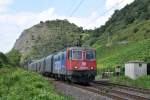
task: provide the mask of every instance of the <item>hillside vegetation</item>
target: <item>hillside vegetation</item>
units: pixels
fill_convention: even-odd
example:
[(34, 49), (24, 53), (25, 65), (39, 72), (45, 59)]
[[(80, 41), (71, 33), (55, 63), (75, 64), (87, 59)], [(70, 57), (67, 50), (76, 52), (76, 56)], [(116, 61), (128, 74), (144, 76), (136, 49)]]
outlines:
[(148, 0), (135, 0), (132, 4), (128, 5), (124, 8), (120, 10), (116, 10), (114, 14), (112, 16), (106, 23), (106, 24), (101, 27), (94, 30), (86, 30), (86, 34), (90, 34), (85, 39), (85, 44), (87, 44), (93, 46), (97, 51), (97, 55), (98, 69), (103, 69), (110, 68), (114, 69), (115, 65), (120, 65), (124, 66), (124, 62), (125, 63), (131, 60), (142, 60), (148, 62), (150, 62), (150, 16), (150, 1)]
[(3, 68), (5, 66), (6, 67), (10, 67), (12, 63), (11, 62), (9, 58), (4, 54), (0, 52), (0, 68)]
[(21, 55), (22, 57), (21, 53), (17, 50), (13, 49), (8, 53), (6, 55), (10, 62), (12, 66), (16, 66), (20, 67), (20, 65)]
[[(143, 32), (142, 29), (143, 27), (145, 28), (149, 28), (150, 26), (150, 25), (146, 27), (142, 24), (140, 28), (139, 28), (142, 32), (139, 32), (139, 35), (136, 35), (135, 38), (138, 40), (131, 39), (131, 41), (125, 42), (118, 41), (120, 40), (118, 39), (124, 36), (122, 35), (113, 42), (107, 46), (108, 43), (107, 42), (103, 44), (102, 45), (101, 41), (97, 41), (93, 46), (97, 51), (97, 58), (98, 66), (100, 66), (100, 68), (109, 67), (115, 67), (115, 65), (119, 64), (123, 66), (125, 62), (136, 60), (140, 60), (148, 62), (150, 62), (150, 36), (149, 33), (147, 33)], [(124, 30), (121, 31), (125, 31), (123, 32), (128, 33), (124, 35), (129, 38), (134, 38), (134, 34), (131, 37), (132, 33), (127, 29)], [(145, 35), (143, 34), (149, 35), (149, 36), (144, 37)], [(134, 31), (134, 28), (131, 28), (130, 26), (131, 31), (133, 29)], [(111, 36), (114, 37), (115, 37), (115, 35)], [(136, 26), (135, 24), (134, 27)], [(137, 39), (140, 38), (139, 40)]]

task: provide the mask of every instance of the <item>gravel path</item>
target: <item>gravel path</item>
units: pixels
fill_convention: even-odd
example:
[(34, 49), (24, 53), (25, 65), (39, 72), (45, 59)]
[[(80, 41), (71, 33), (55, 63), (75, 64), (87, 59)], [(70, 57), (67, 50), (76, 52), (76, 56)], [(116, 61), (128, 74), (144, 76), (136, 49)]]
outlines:
[(55, 87), (55, 89), (59, 92), (63, 92), (64, 94), (72, 96), (74, 98), (76, 99), (74, 100), (113, 100), (109, 98), (95, 93), (91, 92), (85, 90), (74, 86), (68, 85), (62, 82), (57, 81), (53, 81), (53, 83)]

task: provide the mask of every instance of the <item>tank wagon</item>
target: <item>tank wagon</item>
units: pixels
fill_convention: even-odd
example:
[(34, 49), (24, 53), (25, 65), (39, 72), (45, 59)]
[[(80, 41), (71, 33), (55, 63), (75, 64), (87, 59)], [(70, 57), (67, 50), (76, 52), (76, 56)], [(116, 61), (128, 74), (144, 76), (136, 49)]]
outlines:
[(94, 79), (96, 75), (96, 52), (95, 50), (91, 48), (81, 47), (69, 47), (71, 48), (67, 48), (64, 50), (48, 56), (39, 60), (35, 60), (31, 63), (29, 64), (27, 69), (33, 71), (34, 71), (51, 76), (58, 79), (63, 80), (68, 80), (72, 82), (87, 83), (93, 80), (95, 80)]

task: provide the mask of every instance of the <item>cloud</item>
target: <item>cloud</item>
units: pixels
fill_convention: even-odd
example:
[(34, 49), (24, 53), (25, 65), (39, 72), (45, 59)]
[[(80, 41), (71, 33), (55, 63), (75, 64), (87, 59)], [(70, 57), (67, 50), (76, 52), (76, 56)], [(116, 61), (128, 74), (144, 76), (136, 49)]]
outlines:
[(0, 0), (0, 12), (4, 12), (8, 10), (8, 5), (12, 4), (13, 2), (13, 0)]
[(115, 6), (116, 6), (116, 9), (120, 9), (124, 7), (124, 6), (133, 2), (135, 0), (106, 0), (106, 9), (110, 9)]
[(0, 42), (1, 40), (0, 45), (0, 51), (5, 52), (5, 53), (9, 51), (12, 47), (14, 45), (16, 38), (21, 34), (19, 33), (23, 30), (19, 29), (17, 28), (19, 27), (12, 25), (7, 25), (9, 24), (5, 25), (0, 25), (0, 31), (1, 29), (0, 34)]
[[(7, 14), (0, 15), (0, 23), (7, 24), (11, 24), (16, 25), (21, 28), (26, 28), (30, 27), (35, 24), (39, 23), (41, 21), (51, 20), (60, 19), (68, 19), (69, 21), (85, 28), (93, 28), (97, 27), (97, 25), (99, 26), (105, 22), (108, 18), (108, 16), (99, 16), (98, 13), (99, 12), (92, 12), (90, 16), (84, 17), (73, 17), (65, 16), (61, 16), (57, 14), (54, 8), (50, 8), (46, 10), (38, 13), (30, 12), (23, 12), (19, 13)], [(95, 17), (99, 17), (98, 18), (91, 23), (89, 23), (91, 20), (95, 18)], [(89, 24), (91, 25), (86, 25)]]
[(107, 21), (110, 16), (108, 15), (99, 15), (99, 13), (97, 12), (92, 12), (90, 16), (86, 17), (78, 17), (80, 18), (74, 17), (70, 18), (69, 21), (74, 23), (78, 25), (79, 26), (81, 26), (85, 29), (93, 29), (97, 27), (101, 27), (100, 26), (105, 24), (106, 20)]

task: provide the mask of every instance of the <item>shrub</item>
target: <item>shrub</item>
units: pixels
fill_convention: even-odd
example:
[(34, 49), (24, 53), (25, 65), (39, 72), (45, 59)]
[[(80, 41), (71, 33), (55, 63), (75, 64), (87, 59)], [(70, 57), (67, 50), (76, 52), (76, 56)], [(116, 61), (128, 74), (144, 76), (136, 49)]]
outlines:
[(134, 28), (133, 33), (136, 33), (140, 30), (137, 28), (138, 27)]
[(7, 52), (7, 56), (10, 60), (10, 61), (13, 66), (20, 66), (20, 63), (21, 55), (19, 51), (15, 49), (11, 50), (8, 54)]

